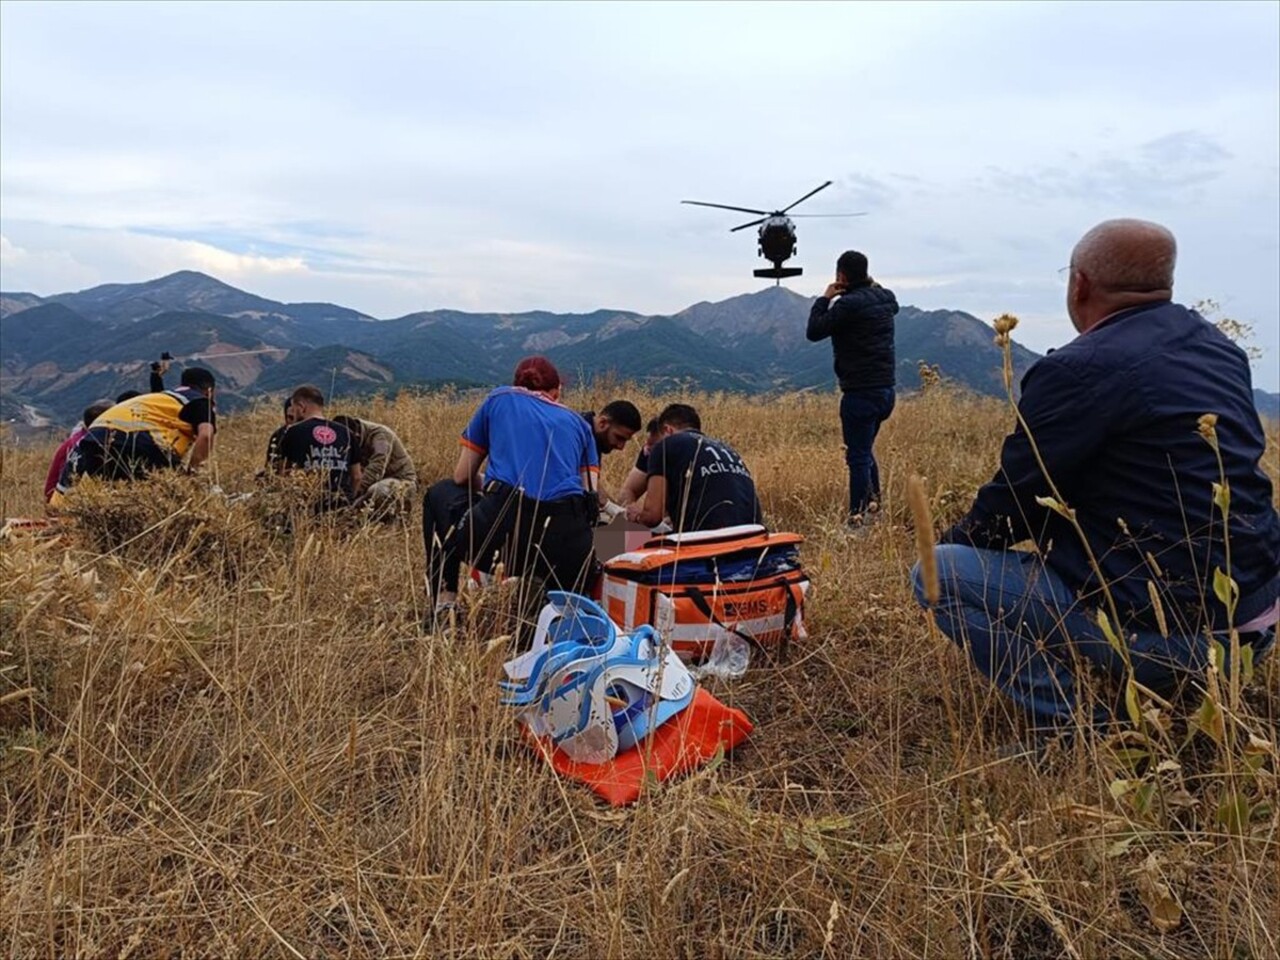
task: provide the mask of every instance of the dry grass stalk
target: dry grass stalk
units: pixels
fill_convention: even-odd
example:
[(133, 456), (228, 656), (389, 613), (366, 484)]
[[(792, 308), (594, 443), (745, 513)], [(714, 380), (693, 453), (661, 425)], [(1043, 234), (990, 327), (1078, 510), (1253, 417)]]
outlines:
[[(1245, 693), (1230, 722), (1248, 730), (1259, 777), (1244, 780), (1231, 834), (1218, 818), (1222, 779), (1194, 738), (1174, 773), (1145, 781), (1114, 754), (1083, 745), (1044, 771), (997, 759), (993, 747), (1010, 736), (1011, 712), (948, 644), (934, 643), (906, 585), (917, 531), (956, 520), (989, 473), (1008, 417), (1001, 405), (942, 386), (902, 401), (878, 440), (887, 519), (856, 540), (845, 533), (836, 397), (807, 395), (760, 401), (720, 395), (654, 397), (619, 385), (569, 397), (580, 408), (632, 394), (647, 412), (677, 398), (698, 404), (710, 432), (732, 442), (753, 469), (771, 520), (808, 536), (805, 555), (818, 585), (806, 617), (811, 635), (789, 660), (712, 691), (751, 714), (758, 731), (742, 750), (620, 812), (600, 808), (585, 791), (557, 780), (521, 743), (494, 693), (502, 645), (520, 601), (500, 592), (466, 597), (456, 637), (423, 636), (422, 549), (416, 524), (362, 527), (292, 515), (287, 491), (228, 505), (171, 477), (128, 504), (107, 490), (94, 493), (119, 530), (87, 523), (67, 542), (17, 539), (0, 544), (0, 945), (9, 956), (655, 957), (892, 956), (1276, 956), (1280, 918), (1275, 732), (1280, 703), (1274, 662)], [(430, 479), (449, 473), (474, 397), (443, 394), (364, 402), (343, 410), (393, 425)], [(251, 491), (277, 407), (227, 417), (217, 456), (218, 482), (230, 492)], [(37, 515), (50, 445), (0, 448), (0, 512)], [(929, 476), (934, 517), (919, 521), (907, 477)], [(606, 483), (618, 484), (631, 464), (627, 454), (605, 460)], [(1167, 918), (1171, 896), (1182, 910), (1175, 930)], [(1276, 470), (1274, 426), (1266, 468)]]

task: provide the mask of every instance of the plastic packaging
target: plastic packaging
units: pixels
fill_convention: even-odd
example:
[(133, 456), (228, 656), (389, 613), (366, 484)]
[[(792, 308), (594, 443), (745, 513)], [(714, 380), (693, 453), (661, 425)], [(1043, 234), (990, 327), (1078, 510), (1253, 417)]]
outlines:
[(744, 675), (750, 664), (751, 650), (750, 645), (742, 636), (720, 628), (714, 641), (710, 655), (702, 664), (690, 667), (690, 671), (699, 679), (707, 677), (717, 677), (725, 679), (735, 679)]

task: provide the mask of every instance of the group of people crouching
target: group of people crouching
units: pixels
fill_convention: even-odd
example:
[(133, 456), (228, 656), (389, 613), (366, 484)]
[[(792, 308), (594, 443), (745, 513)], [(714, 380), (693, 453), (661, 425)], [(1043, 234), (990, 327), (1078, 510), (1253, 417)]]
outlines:
[[(625, 511), (628, 519), (653, 529), (668, 521), (672, 529), (689, 532), (763, 521), (753, 478), (739, 454), (724, 442), (702, 435), (699, 412), (687, 404), (669, 404), (646, 428), (645, 443), (621, 488), (613, 495), (598, 483), (601, 457), (624, 448), (641, 429), (642, 415), (632, 402), (616, 399), (597, 412), (578, 412), (560, 403), (561, 375), (546, 357), (530, 356), (518, 363), (511, 384), (489, 392), (461, 434), (461, 450), (453, 474), (428, 487), (423, 498), (423, 534), (434, 617), (451, 611), (456, 604), (462, 563), (487, 574), (500, 567), (507, 575), (530, 577), (548, 589), (589, 590), (597, 573), (593, 529), (607, 507)], [(159, 469), (197, 469), (210, 455), (216, 430), (215, 377), (208, 369), (185, 368), (178, 387), (166, 390), (153, 374), (152, 391), (90, 406), (77, 430), (59, 447), (44, 490), (51, 510), (56, 511), (75, 482), (85, 475), (113, 481), (137, 481)], [(346, 415), (327, 417), (324, 394), (313, 385), (298, 386), (283, 404), (284, 423), (269, 437), (263, 476), (300, 471), (317, 477), (319, 512), (360, 507), (382, 520), (406, 516), (418, 487), (418, 472), (402, 440), (386, 425)]]
[[(193, 367), (183, 370), (179, 386), (165, 390), (162, 370), (153, 370), (150, 392), (127, 391), (112, 401), (98, 401), (86, 408), (81, 422), (57, 450), (47, 474), (44, 492), (49, 511), (57, 513), (70, 489), (84, 476), (110, 481), (138, 481), (160, 469), (198, 469), (210, 456), (217, 427), (215, 374), (205, 368)], [(317, 508), (326, 510), (365, 503), (391, 516), (408, 501), (417, 484), (416, 470), (402, 442), (387, 426), (345, 415), (326, 420), (323, 394), (314, 386), (299, 386), (284, 403), (284, 423), (269, 439), (264, 475), (298, 470), (322, 474)]]

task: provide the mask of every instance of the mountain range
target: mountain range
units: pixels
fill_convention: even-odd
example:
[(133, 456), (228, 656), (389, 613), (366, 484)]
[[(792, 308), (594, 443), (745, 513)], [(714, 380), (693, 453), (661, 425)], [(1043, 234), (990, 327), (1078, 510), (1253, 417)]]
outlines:
[[(381, 320), (329, 303), (283, 303), (256, 296), (199, 272), (183, 271), (144, 283), (107, 285), (46, 297), (20, 292), (0, 292), (0, 417), (10, 421), (71, 423), (92, 399), (146, 386), (148, 364), (166, 350), (175, 357), (175, 369), (198, 363), (216, 370), (221, 407), (228, 408), (311, 381), (335, 397), (446, 384), (480, 387), (506, 382), (519, 357), (542, 352), (578, 382), (609, 375), (660, 390), (687, 388), (762, 393), (828, 388), (833, 382), (829, 345), (808, 343), (804, 332), (811, 300), (779, 286), (721, 301), (697, 303), (671, 316), (651, 316), (623, 310), (599, 310), (585, 314), (558, 314), (540, 311), (506, 314), (432, 310)], [(918, 386), (920, 364), (939, 367), (944, 376), (981, 393), (1002, 394), (1001, 357), (989, 325), (960, 311), (925, 311), (904, 305), (896, 321), (898, 380), (906, 390)], [(1038, 355), (1015, 344), (1014, 365), (1019, 375)]]

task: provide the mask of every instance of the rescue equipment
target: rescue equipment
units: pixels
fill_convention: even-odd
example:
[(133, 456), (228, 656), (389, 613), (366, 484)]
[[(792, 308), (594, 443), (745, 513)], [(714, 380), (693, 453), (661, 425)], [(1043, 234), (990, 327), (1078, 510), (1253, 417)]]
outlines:
[(519, 708), (521, 720), (536, 737), (545, 737), (573, 761), (601, 764), (628, 750), (689, 705), (695, 693), (695, 682), (680, 659), (665, 645), (648, 625), (623, 635), (593, 600), (554, 590), (540, 616), (531, 651), (505, 664), (509, 680), (500, 682), (503, 704)]
[(804, 637), (803, 603), (810, 583), (800, 564), (798, 546), (805, 538), (795, 533), (768, 533), (761, 525), (744, 525), (722, 529), (661, 536), (648, 540), (641, 549), (618, 555), (605, 562), (601, 583), (602, 605), (623, 630), (633, 630), (650, 623), (686, 661), (700, 662), (710, 654), (718, 639), (738, 636), (756, 648), (785, 648), (790, 641)]

